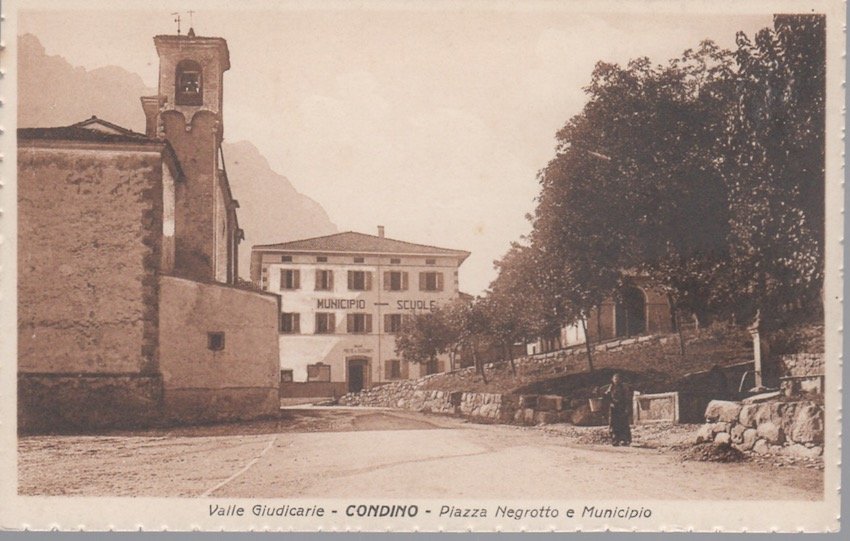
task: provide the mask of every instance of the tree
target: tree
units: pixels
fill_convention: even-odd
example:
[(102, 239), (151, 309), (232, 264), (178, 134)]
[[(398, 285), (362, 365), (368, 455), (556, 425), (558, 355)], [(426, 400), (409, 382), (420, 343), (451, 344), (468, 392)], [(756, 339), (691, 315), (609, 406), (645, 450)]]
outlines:
[(825, 18), (819, 15), (779, 15), (774, 17), (774, 30), (762, 29), (751, 42), (743, 33), (738, 33), (736, 58), (739, 66), (736, 91), (739, 96), (730, 109), (725, 174), (730, 194), (729, 284), (719, 302), (741, 321), (750, 321), (758, 313), (766, 330), (779, 328), (797, 319), (821, 315), (822, 304), (824, 221)]
[[(695, 51), (689, 50), (666, 66), (652, 66), (647, 59), (632, 60), (626, 67), (604, 63), (597, 64), (588, 87), (589, 101), (581, 113), (570, 120), (557, 134), (558, 145), (556, 157), (540, 173), (541, 192), (533, 219), (532, 241), (544, 255), (546, 270), (562, 295), (558, 311), (561, 318), (584, 323), (594, 308), (617, 291), (631, 273), (648, 275), (667, 290), (675, 311), (678, 306), (705, 313), (706, 290), (721, 260), (725, 260), (727, 221), (725, 190), (714, 152), (724, 129), (725, 102), (731, 94), (731, 54), (706, 41)], [(592, 367), (592, 354), (588, 343), (588, 362)]]
[(450, 324), (442, 310), (438, 310), (420, 313), (404, 319), (400, 331), (396, 336), (395, 345), (395, 351), (402, 359), (413, 363), (434, 362), (439, 355), (447, 352), (458, 339), (459, 332)]

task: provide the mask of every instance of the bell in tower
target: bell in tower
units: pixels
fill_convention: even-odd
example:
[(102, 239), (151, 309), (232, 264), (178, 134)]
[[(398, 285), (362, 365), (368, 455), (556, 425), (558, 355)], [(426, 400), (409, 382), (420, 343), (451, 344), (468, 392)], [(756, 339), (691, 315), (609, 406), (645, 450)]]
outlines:
[(187, 35), (157, 35), (154, 40), (159, 59), (159, 95), (141, 98), (146, 115), (148, 136), (166, 139), (173, 148), (184, 175), (185, 183), (178, 187), (176, 208), (175, 255), (175, 272), (192, 279), (210, 281), (230, 281), (233, 274), (230, 250), (221, 246), (226, 243), (230, 226), (226, 222), (229, 188), (225, 189), (227, 180), (220, 162), (220, 146), (223, 136), (222, 110), (223, 98), (223, 75), (230, 67), (228, 45), (223, 38), (197, 36), (192, 28)]

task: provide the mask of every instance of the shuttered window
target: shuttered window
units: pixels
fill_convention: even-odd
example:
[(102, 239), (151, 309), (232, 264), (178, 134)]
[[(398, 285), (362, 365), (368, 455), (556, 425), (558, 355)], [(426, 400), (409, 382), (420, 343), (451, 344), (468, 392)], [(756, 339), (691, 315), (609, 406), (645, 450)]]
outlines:
[(284, 334), (296, 334), (300, 333), (300, 313), (280, 313), (280, 332)]
[(384, 314), (384, 332), (388, 333), (393, 334), (397, 333), (401, 331), (403, 319), (402, 314)]
[(408, 273), (401, 271), (385, 271), (383, 277), (383, 288), (387, 291), (406, 291), (408, 288)]
[(336, 326), (335, 313), (316, 313), (315, 330), (315, 334), (331, 334), (335, 332)]
[(442, 291), (444, 286), (443, 281), (443, 274), (440, 272), (419, 272), (419, 287), (420, 291)]
[(357, 313), (347, 315), (347, 332), (354, 334), (363, 334), (372, 332), (372, 314)]
[(280, 290), (296, 290), (300, 288), (300, 271), (296, 269), (282, 269), (280, 277)]
[(321, 270), (317, 269), (315, 277), (315, 291), (330, 291), (334, 289), (333, 270)]
[(389, 380), (400, 379), (402, 378), (401, 369), (401, 360), (386, 360), (385, 363), (385, 379)]
[(372, 273), (365, 271), (348, 271), (348, 289), (354, 291), (367, 291), (372, 289)]

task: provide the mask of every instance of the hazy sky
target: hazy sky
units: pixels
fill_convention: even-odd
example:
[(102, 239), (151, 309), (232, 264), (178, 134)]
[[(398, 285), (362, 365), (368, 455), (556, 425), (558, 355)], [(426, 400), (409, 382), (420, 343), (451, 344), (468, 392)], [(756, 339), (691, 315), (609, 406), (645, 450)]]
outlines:
[[(225, 138), (231, 141), (249, 139), (264, 153), (275, 170), (289, 177), (295, 188), (320, 202), (340, 229), (374, 233), (378, 224), (385, 225), (388, 237), (472, 251), (472, 255), (461, 268), (461, 289), (479, 294), (495, 276), (491, 263), (530, 227), (523, 216), (532, 210), (538, 188), (536, 174), (554, 154), (554, 134), (569, 117), (581, 110), (592, 67), (597, 60), (621, 62), (642, 55), (661, 63), (708, 38), (732, 48), (736, 30), (753, 31), (771, 24), (771, 16), (584, 15), (553, 10), (523, 12), (474, 8), (445, 11), (290, 9), (276, 11), (212, 11), (199, 8), (193, 18), (197, 34), (227, 38), (233, 67), (225, 76)], [(138, 74), (155, 88), (158, 62), (152, 39), (155, 34), (175, 33), (170, 7), (154, 12), (63, 11), (20, 13), (18, 33), (35, 33), (48, 51), (87, 69), (116, 64)]]

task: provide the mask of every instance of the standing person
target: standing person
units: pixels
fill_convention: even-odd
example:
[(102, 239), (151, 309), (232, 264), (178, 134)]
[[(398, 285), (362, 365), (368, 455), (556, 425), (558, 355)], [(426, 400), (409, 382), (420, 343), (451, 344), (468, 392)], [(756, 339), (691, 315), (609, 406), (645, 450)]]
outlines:
[(624, 445), (628, 446), (631, 442), (630, 422), (632, 403), (632, 391), (621, 380), (619, 372), (612, 375), (612, 381), (606, 393), (606, 397), (610, 400), (609, 417), (609, 428), (612, 438), (612, 442), (614, 446)]

